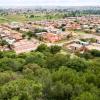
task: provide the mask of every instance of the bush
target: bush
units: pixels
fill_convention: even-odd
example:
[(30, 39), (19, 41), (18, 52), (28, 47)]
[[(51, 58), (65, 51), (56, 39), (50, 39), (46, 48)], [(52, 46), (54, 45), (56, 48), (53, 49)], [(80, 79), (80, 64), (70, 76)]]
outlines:
[(100, 51), (98, 50), (94, 50), (96, 49), (90, 51), (90, 53), (95, 57), (100, 57)]

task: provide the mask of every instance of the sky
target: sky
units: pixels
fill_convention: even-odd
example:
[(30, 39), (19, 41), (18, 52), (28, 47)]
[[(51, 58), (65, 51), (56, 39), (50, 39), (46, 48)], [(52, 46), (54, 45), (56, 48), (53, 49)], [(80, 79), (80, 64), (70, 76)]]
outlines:
[(38, 5), (41, 6), (46, 5), (50, 5), (55, 6), (53, 5), (58, 6), (56, 5), (61, 6), (100, 6), (100, 0), (0, 0), (0, 6), (35, 6), (33, 5), (38, 6)]

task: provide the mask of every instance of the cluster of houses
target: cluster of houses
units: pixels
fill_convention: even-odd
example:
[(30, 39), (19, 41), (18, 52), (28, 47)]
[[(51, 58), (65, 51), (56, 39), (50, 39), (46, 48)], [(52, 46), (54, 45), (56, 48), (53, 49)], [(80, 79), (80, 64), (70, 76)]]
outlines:
[[(48, 27), (47, 32), (36, 33), (39, 38), (40, 36), (40, 38), (43, 42), (52, 43), (58, 42), (62, 40), (65, 40), (71, 37), (72, 37), (72, 36), (71, 32), (66, 32), (68, 31), (64, 32), (63, 32), (59, 30), (54, 29), (54, 32), (52, 28), (51, 31)], [(49, 30), (50, 30), (50, 31), (49, 32)]]
[(62, 29), (58, 28), (58, 25), (60, 27), (63, 23), (64, 25), (64, 22), (66, 21), (62, 20), (57, 21), (59, 20), (55, 21), (37, 21), (32, 23), (34, 27), (35, 25), (35, 28), (38, 28), (46, 30), (47, 32), (36, 33), (37, 36), (41, 37), (42, 41), (47, 42), (53, 43), (56, 42), (67, 39), (73, 36), (72, 32), (69, 31), (65, 29), (63, 32)]
[[(40, 43), (39, 40), (46, 43), (52, 43), (52, 44), (59, 41), (63, 40), (67, 40), (70, 38), (74, 37), (74, 35), (72, 31), (70, 30), (78, 30), (85, 31), (90, 33), (92, 34), (84, 34), (79, 37), (79, 36), (75, 38), (69, 43), (65, 43), (64, 46), (65, 47), (73, 52), (80, 51), (82, 51), (94, 49), (100, 50), (100, 35), (99, 37), (100, 29), (100, 16), (84, 16), (82, 17), (71, 17), (64, 19), (54, 20), (48, 21), (50, 20), (39, 21), (19, 23), (20, 22), (15, 22), (3, 24), (0, 27), (0, 39), (5, 40), (9, 45), (10, 46), (4, 45), (6, 46), (0, 46), (0, 50), (13, 50), (17, 52), (15, 53), (20, 53), (27, 52), (33, 50), (35, 50)], [(37, 40), (36, 38), (32, 38), (31, 40), (26, 39), (28, 38), (23, 38), (22, 33), (24, 33), (28, 32), (30, 31), (37, 36)], [(97, 41), (93, 42), (89, 41), (89, 40), (94, 38)], [(42, 30), (40, 31), (35, 32), (36, 29)], [(88, 40), (88, 41), (84, 41), (81, 39), (85, 39)], [(91, 33), (98, 33), (98, 35), (94, 34)]]
[(6, 44), (8, 45), (0, 46), (0, 51), (7, 50), (14, 50), (17, 54), (25, 52), (28, 52), (33, 50), (37, 48), (38, 44), (37, 40), (34, 39), (30, 40), (24, 39), (22, 38), (22, 34), (21, 33), (16, 31), (9, 28), (4, 25), (1, 25), (0, 28), (0, 39), (2, 40), (4, 40), (8, 43)]
[(64, 29), (65, 28), (69, 30), (79, 30), (91, 33), (98, 33), (99, 35), (100, 31), (100, 16), (98, 15), (99, 16), (95, 15), (90, 15), (92, 16), (88, 16), (76, 17), (71, 17), (64, 19), (52, 21), (47, 21), (49, 22), (43, 21), (36, 21), (35, 24), (42, 25), (47, 27), (48, 26), (52, 26), (56, 28), (58, 28), (62, 25), (64, 25)]
[[(85, 52), (86, 51), (95, 49), (100, 51), (100, 37), (92, 34), (85, 34), (81, 36), (80, 37), (80, 38), (70, 42), (71, 43), (65, 44), (64, 43), (64, 47), (68, 50), (72, 52)], [(84, 40), (86, 41), (83, 41)]]
[(89, 33), (95, 33), (100, 34), (100, 16), (98, 16), (94, 15), (96, 16), (91, 15), (93, 16), (88, 16), (78, 17), (74, 17), (70, 18), (69, 22), (67, 24), (67, 29), (74, 30), (79, 30)]
[(72, 36), (72, 33), (68, 31), (62, 31), (62, 30), (57, 28), (54, 26), (55, 24), (54, 20), (53, 22), (51, 21), (35, 21), (37, 22), (33, 22), (23, 23), (13, 22), (10, 24), (6, 24), (5, 26), (11, 29), (17, 30), (21, 32), (25, 32), (24, 33), (29, 31), (33, 32), (34, 35), (34, 31), (35, 29), (44, 30), (40, 32), (35, 32), (35, 35), (44, 42), (48, 42), (52, 43), (60, 41), (68, 38)]

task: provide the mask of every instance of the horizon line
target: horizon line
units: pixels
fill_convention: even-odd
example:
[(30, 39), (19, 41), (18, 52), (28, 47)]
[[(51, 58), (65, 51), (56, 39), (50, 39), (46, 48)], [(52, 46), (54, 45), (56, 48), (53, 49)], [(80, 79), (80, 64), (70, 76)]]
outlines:
[(37, 6), (42, 7), (40, 6), (45, 7), (51, 6), (54, 7), (60, 6), (61, 7), (100, 7), (100, 5), (0, 5), (0, 7), (37, 7), (35, 6), (39, 7)]

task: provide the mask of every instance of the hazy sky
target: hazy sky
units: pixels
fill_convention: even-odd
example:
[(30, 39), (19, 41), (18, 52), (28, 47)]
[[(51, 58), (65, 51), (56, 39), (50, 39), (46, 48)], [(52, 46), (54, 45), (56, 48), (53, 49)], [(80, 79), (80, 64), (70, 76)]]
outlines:
[(64, 6), (62, 5), (67, 6), (81, 6), (84, 5), (82, 6), (86, 5), (84, 6), (90, 5), (95, 6), (96, 5), (100, 5), (100, 0), (0, 0), (0, 6), (25, 6), (40, 5), (59, 5)]

